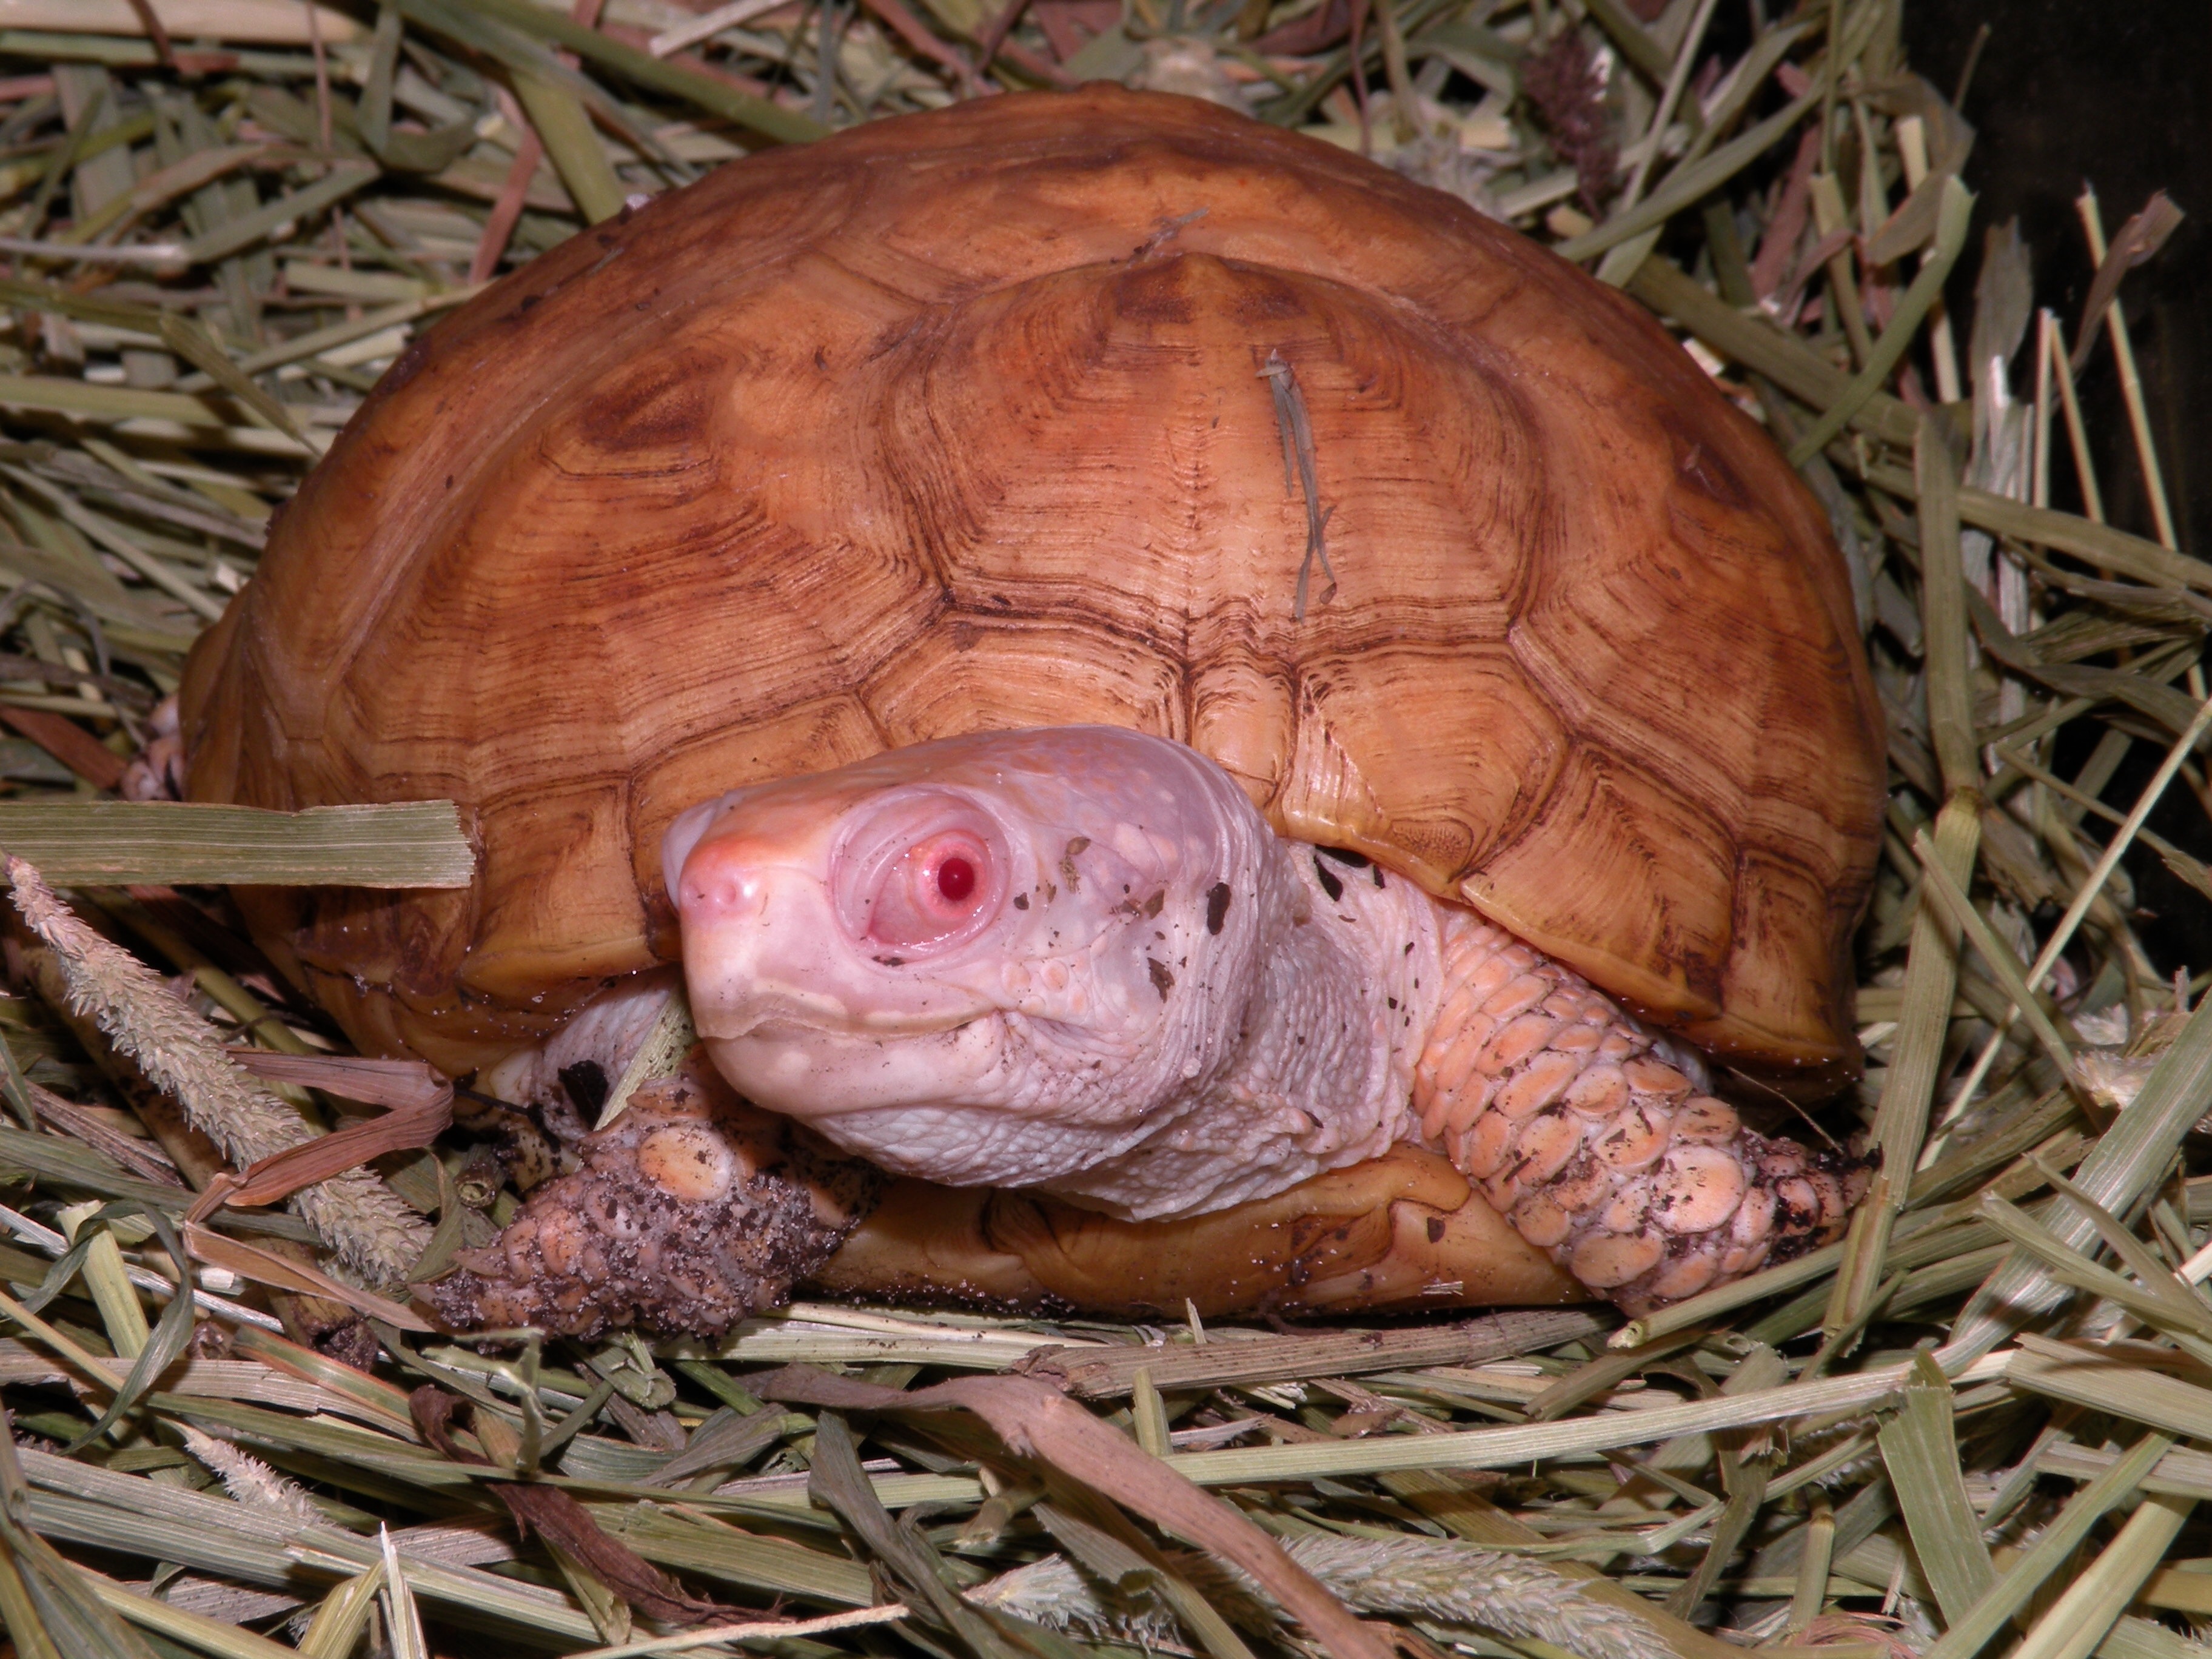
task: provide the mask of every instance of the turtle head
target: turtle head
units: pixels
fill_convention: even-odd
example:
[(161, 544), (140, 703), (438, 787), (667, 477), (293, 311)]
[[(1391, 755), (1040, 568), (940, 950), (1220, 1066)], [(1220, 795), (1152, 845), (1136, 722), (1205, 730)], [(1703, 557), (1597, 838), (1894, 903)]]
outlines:
[(1161, 1109), (1231, 1059), (1261, 952), (1269, 830), (1228, 775), (1183, 745), (1114, 727), (1073, 726), (963, 737), (896, 750), (836, 770), (739, 790), (685, 813), (667, 832), (662, 867), (681, 919), (684, 963), (695, 1021), (720, 1071), (756, 1103), (813, 1121), (834, 1140), (896, 1171), (959, 1184), (1044, 1184), (1157, 1133)]

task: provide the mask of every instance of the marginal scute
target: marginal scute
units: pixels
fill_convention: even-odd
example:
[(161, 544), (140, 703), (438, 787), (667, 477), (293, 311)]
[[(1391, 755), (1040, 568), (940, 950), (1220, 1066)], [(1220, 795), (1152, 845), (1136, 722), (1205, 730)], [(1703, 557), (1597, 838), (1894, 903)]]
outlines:
[[(1817, 870), (1772, 859), (1750, 849), (1741, 859), (1748, 878), (1738, 885), (1733, 935), (1744, 944), (1732, 955), (1720, 986), (1721, 1000), (1738, 1013), (1736, 1044), (1746, 1045), (1770, 1068), (1776, 1055), (1789, 1055), (1805, 1064), (1799, 1046), (1786, 1040), (1786, 1033), (1799, 1030), (1837, 988), (1856, 982), (1849, 945), (1859, 914), (1853, 891), (1837, 872), (1824, 879)], [(1774, 941), (1814, 937), (1825, 928), (1833, 942), (1829, 960), (1792, 980), (1777, 976), (1761, 967)]]
[[(603, 976), (669, 958), (675, 945), (655, 852), (686, 799), (855, 759), (854, 750), (1014, 725), (1110, 720), (1188, 739), (1227, 764), (1280, 831), (1364, 852), (1440, 896), (1464, 900), (1734, 1067), (1804, 1093), (1836, 1086), (1856, 1065), (1841, 947), (1868, 892), (1881, 799), (1882, 727), (1853, 635), (1849, 587), (1818, 507), (1769, 442), (1633, 303), (1467, 208), (1334, 149), (1193, 100), (1091, 88), (983, 100), (749, 157), (550, 252), (442, 322), (379, 388), (276, 524), (256, 580), (193, 652), (181, 696), (190, 798), (277, 807), (451, 796), (484, 854), (467, 897), (258, 892), (241, 900), (258, 936), (361, 1043), (466, 1071), (541, 1036)], [(1336, 593), (1292, 615), (1310, 505), (1285, 473), (1268, 356), (1287, 364), (1306, 411)]]
[(629, 855), (623, 783), (611, 780), (571, 781), (568, 787), (524, 797), (538, 809), (484, 854), (483, 881), (487, 901), (479, 941), (457, 975), (466, 993), (498, 1003), (523, 1003), (554, 987), (597, 988), (599, 981), (654, 965), (644, 944), (645, 913), (640, 893), (600, 878), (608, 860)]
[(1721, 1021), (1720, 981), (1731, 945), (1735, 851), (1723, 823), (1632, 762), (1595, 748), (1577, 747), (1569, 754), (1558, 787), (1522, 834), (1464, 880), (1461, 893), (1475, 908), (1662, 1023), (1684, 1022), (1692, 1035)]
[[(1308, 661), (1304, 681), (1310, 712), (1302, 720), (1300, 757), (1309, 764), (1293, 772), (1267, 809), (1280, 831), (1298, 839), (1357, 846), (1408, 871), (1431, 890), (1447, 894), (1461, 872), (1482, 863), (1524, 830), (1551, 792), (1571, 746), (1571, 737), (1504, 646), (1482, 643), (1479, 635), (1446, 644), (1401, 636), (1376, 638), (1358, 653)], [(1324, 720), (1329, 747), (1356, 760), (1357, 793), (1316, 765), (1304, 728)]]
[(1218, 659), (1196, 665), (1190, 680), (1190, 744), (1216, 759), (1262, 809), (1290, 764), (1292, 719), (1290, 680), (1279, 668), (1272, 672), (1246, 647), (1229, 647)]

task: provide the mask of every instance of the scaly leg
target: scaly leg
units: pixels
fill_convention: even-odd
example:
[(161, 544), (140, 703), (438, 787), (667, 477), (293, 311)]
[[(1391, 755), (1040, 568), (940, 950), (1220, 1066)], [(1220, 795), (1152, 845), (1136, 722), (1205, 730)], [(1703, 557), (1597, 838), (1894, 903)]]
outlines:
[(1444, 920), (1446, 993), (1417, 1067), (1414, 1098), (1423, 1134), (1481, 1188), (1520, 1233), (1591, 1287), (1633, 1313), (1678, 1300), (1838, 1237), (1871, 1178), (1864, 1161), (1836, 1150), (1818, 1152), (1746, 1130), (1734, 1108), (1708, 1093), (1662, 1042), (1571, 970), (1481, 918), (1453, 909)]

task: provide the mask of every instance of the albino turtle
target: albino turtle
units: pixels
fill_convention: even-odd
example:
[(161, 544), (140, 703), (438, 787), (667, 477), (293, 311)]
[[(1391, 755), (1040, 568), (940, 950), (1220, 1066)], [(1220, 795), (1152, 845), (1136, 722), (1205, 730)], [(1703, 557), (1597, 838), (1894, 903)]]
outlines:
[(483, 855), (465, 893), (242, 890), (258, 938), (368, 1050), (416, 1053), (519, 1103), (592, 1110), (654, 1030), (681, 969), (702, 1049), (653, 1084), (435, 1297), (454, 1320), (718, 1329), (806, 1278), (840, 1291), (1175, 1309), (1566, 1299), (1584, 1285), (1633, 1307), (1684, 1295), (1836, 1233), (1863, 1177), (1853, 1159), (1752, 1134), (1705, 1072), (1810, 1097), (1854, 1074), (1847, 950), (1875, 858), (1883, 741), (1839, 559), (1816, 507), (1763, 435), (1635, 306), (1507, 229), (1356, 158), (1192, 100), (1094, 89), (987, 99), (751, 157), (570, 241), (463, 309), (399, 361), (279, 521), (258, 575), (193, 654), (182, 697), (190, 796), (273, 806), (453, 796)]

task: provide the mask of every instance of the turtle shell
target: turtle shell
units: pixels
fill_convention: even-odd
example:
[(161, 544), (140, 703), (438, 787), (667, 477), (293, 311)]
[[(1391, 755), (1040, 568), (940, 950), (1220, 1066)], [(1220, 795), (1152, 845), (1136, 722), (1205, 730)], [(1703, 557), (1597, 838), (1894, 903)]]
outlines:
[(474, 886), (453, 892), (242, 891), (258, 936), (367, 1048), (411, 1050), (458, 1072), (538, 1037), (601, 985), (678, 954), (657, 851), (672, 815), (724, 790), (976, 729), (1111, 721), (1190, 743), (1229, 769), (1284, 835), (1355, 848), (1490, 916), (1729, 1065), (1817, 1088), (1850, 1075), (1847, 942), (1869, 890), (1882, 782), (1882, 732), (1841, 560), (1815, 503), (1764, 435), (1638, 307), (1506, 228), (1358, 158), (1188, 99), (1092, 88), (982, 100), (750, 157), (574, 238), (475, 300), (402, 356), (279, 520), (258, 575), (193, 653), (182, 695), (191, 798), (273, 806), (453, 797), (481, 851)]

